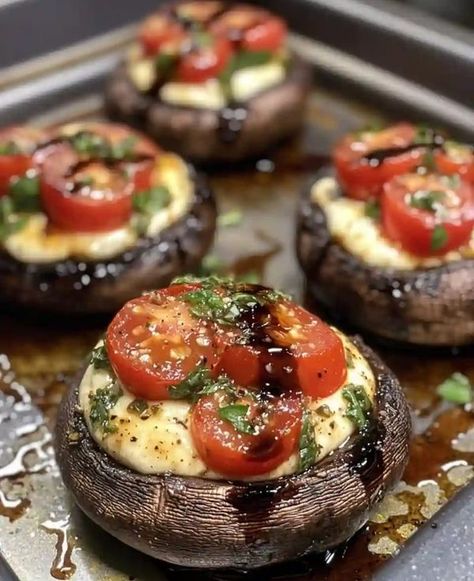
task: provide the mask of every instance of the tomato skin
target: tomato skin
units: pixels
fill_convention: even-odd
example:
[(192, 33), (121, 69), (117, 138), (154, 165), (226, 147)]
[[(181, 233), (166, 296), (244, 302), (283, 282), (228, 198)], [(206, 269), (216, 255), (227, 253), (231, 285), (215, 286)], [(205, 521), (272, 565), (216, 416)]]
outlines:
[(474, 153), (471, 152), (469, 157), (468, 154), (464, 159), (457, 160), (451, 156), (446, 152), (442, 150), (436, 150), (434, 153), (435, 164), (439, 172), (446, 175), (459, 175), (464, 179), (470, 182), (474, 182)]
[(287, 27), (284, 21), (276, 17), (272, 16), (265, 21), (246, 31), (242, 43), (242, 48), (249, 51), (264, 51), (275, 52), (283, 46), (287, 36)]
[(139, 40), (142, 46), (144, 53), (148, 56), (156, 55), (165, 44), (178, 41), (185, 39), (185, 32), (180, 24), (167, 16), (163, 14), (153, 14), (146, 19), (142, 25), (139, 32)]
[(47, 134), (42, 130), (25, 126), (11, 126), (0, 130), (0, 144), (12, 141), (21, 149), (21, 153), (17, 153), (10, 155), (0, 155), (0, 196), (5, 195), (7, 192), (12, 178), (22, 176), (30, 169), (34, 167), (32, 156), (34, 149), (41, 141), (45, 139)]
[[(205, 464), (211, 469), (230, 478), (239, 478), (265, 474), (273, 470), (290, 457), (297, 448), (301, 431), (302, 413), (302, 402), (300, 396), (279, 398), (265, 404), (269, 414), (268, 423), (258, 435), (250, 435), (239, 432), (227, 421), (219, 417), (218, 410), (220, 406), (218, 396), (207, 396), (201, 398), (194, 406), (191, 417), (191, 434), (199, 455)], [(256, 404), (249, 402), (251, 413)]]
[[(148, 294), (128, 302), (119, 312), (108, 327), (105, 344), (113, 369), (123, 384), (136, 396), (150, 400), (170, 400), (169, 388), (183, 380), (204, 360), (209, 367), (216, 363), (217, 355), (211, 329), (198, 325), (185, 305), (179, 301), (169, 301), (169, 297), (176, 297), (185, 292), (196, 289), (196, 285), (174, 285), (168, 288)], [(154, 326), (150, 331), (149, 325)]]
[(415, 140), (416, 130), (413, 125), (406, 123), (399, 123), (379, 132), (367, 132), (358, 137), (353, 134), (346, 136), (335, 148), (333, 152), (333, 160), (339, 181), (343, 188), (346, 195), (354, 199), (365, 200), (378, 197), (382, 193), (383, 184), (394, 176), (410, 172), (422, 163), (424, 152), (423, 146), (401, 153), (387, 157), (380, 163), (373, 165), (364, 157), (372, 152), (380, 149), (399, 148), (409, 147)]
[[(434, 174), (423, 176), (415, 174), (402, 176), (398, 176), (385, 184), (381, 200), (382, 228), (384, 234), (390, 239), (400, 244), (403, 249), (417, 256), (423, 257), (440, 256), (469, 242), (474, 224), (474, 194), (472, 184), (460, 180), (459, 187), (452, 189), (443, 184), (441, 176)], [(431, 212), (412, 207), (407, 202), (407, 196), (418, 191), (441, 191), (452, 198), (456, 198), (457, 204), (447, 207), (444, 216), (438, 216)], [(433, 233), (436, 226), (443, 226), (447, 239), (441, 248), (433, 249), (432, 244)]]
[(212, 46), (194, 49), (189, 54), (183, 55), (178, 64), (176, 72), (176, 77), (180, 82), (195, 84), (202, 83), (211, 78), (217, 77), (226, 67), (232, 55), (232, 45), (226, 38), (215, 38)]
[[(110, 231), (120, 227), (129, 220), (132, 212), (132, 204), (133, 182), (124, 178), (120, 171), (104, 167), (99, 163), (91, 163), (90, 167), (104, 175), (110, 186), (86, 187), (81, 188), (74, 192), (70, 192), (70, 187), (74, 182), (74, 175), (68, 176), (70, 171), (78, 161), (78, 156), (68, 143), (51, 146), (41, 152), (40, 194), (42, 204), (51, 222), (62, 229), (75, 232), (99, 232)], [(92, 170), (86, 169), (84, 173)]]

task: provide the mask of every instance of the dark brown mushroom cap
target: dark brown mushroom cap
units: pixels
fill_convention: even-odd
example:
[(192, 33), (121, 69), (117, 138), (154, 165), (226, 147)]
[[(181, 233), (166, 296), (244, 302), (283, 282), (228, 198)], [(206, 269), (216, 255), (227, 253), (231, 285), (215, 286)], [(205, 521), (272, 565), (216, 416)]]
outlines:
[[(345, 445), (302, 474), (259, 483), (216, 481), (190, 477), (140, 474), (119, 464), (98, 447), (90, 435), (78, 405), (78, 384), (66, 395), (59, 412), (55, 443), (57, 458), (64, 481), (82, 510), (101, 527), (125, 543), (156, 558), (185, 566), (212, 568), (255, 568), (292, 559), (313, 552), (318, 552), (337, 545), (350, 537), (366, 522), (370, 509), (400, 477), (407, 461), (411, 422), (407, 403), (396, 377), (358, 337), (353, 341), (369, 362), (377, 381), (377, 403), (373, 431), (363, 436), (355, 436)], [(79, 433), (79, 440), (69, 441), (71, 432)]]
[[(378, 336), (399, 342), (431, 346), (455, 346), (466, 345), (474, 342), (474, 260), (467, 259), (448, 263), (439, 267), (409, 270), (386, 269), (369, 265), (349, 252), (330, 236), (324, 210), (310, 198), (311, 188), (307, 188), (301, 199), (297, 224), (297, 256), (306, 276), (308, 293), (336, 316)], [(319, 176), (327, 175), (329, 171), (322, 171)]]
[(118, 67), (109, 80), (106, 90), (106, 109), (112, 118), (134, 125), (145, 131), (160, 142), (165, 148), (173, 150), (197, 163), (220, 162), (232, 162), (256, 156), (295, 132), (302, 126), (306, 99), (310, 89), (311, 71), (309, 64), (294, 56), (287, 75), (283, 82), (256, 95), (235, 108), (246, 111), (246, 117), (239, 132), (227, 131), (225, 116), (231, 109), (220, 111), (199, 108), (183, 107), (166, 103), (156, 98), (148, 97), (138, 91), (131, 81), (123, 64)]
[(98, 261), (79, 261), (70, 259), (46, 264), (33, 264), (20, 262), (5, 252), (0, 252), (0, 300), (31, 308), (66, 313), (109, 313), (117, 310), (128, 300), (140, 294), (145, 290), (167, 286), (175, 276), (195, 269), (212, 244), (216, 225), (216, 205), (214, 197), (205, 180), (190, 169), (195, 190), (192, 204), (185, 216), (169, 226), (153, 238), (143, 237), (130, 249), (112, 258)]

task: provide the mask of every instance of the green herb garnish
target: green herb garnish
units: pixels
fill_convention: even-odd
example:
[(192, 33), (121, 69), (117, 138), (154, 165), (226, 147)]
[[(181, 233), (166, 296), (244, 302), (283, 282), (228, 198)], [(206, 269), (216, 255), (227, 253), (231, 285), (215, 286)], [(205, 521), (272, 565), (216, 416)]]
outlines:
[(40, 194), (39, 176), (34, 176), (30, 177), (25, 175), (26, 176), (19, 177), (10, 183), (8, 190), (8, 194), (12, 200), (15, 212), (34, 212), (39, 211), (41, 207), (39, 194)]
[(168, 189), (163, 186), (157, 186), (145, 191), (137, 192), (133, 197), (133, 208), (136, 214), (133, 221), (135, 229), (141, 234), (145, 234), (148, 228), (153, 215), (169, 205), (171, 201), (171, 195)]
[(239, 432), (251, 435), (255, 435), (256, 431), (255, 427), (250, 422), (247, 418), (249, 407), (248, 405), (238, 404), (232, 404), (219, 408), (218, 414), (220, 418), (232, 424), (235, 429)]
[(414, 138), (414, 142), (417, 144), (433, 144), (436, 133), (431, 127), (425, 125), (417, 125), (416, 132)]
[(225, 375), (221, 375), (216, 378), (212, 378), (210, 370), (204, 364), (200, 364), (182, 381), (176, 385), (170, 387), (168, 391), (171, 399), (182, 399), (194, 402), (204, 395), (210, 395), (219, 391), (223, 390), (229, 393), (233, 393), (236, 387), (233, 381)]
[(176, 58), (173, 54), (167, 53), (159, 53), (156, 57), (154, 61), (156, 71), (160, 79), (164, 79), (168, 77), (171, 73), (173, 69), (176, 62)]
[(434, 213), (439, 205), (445, 197), (445, 193), (443, 191), (433, 190), (420, 190), (410, 195), (409, 202), (410, 206), (418, 209), (428, 211)]
[(263, 65), (268, 63), (274, 58), (271, 52), (267, 51), (240, 51), (234, 55), (225, 69), (219, 76), (219, 80), (224, 93), (230, 101), (232, 98), (231, 81), (235, 72), (241, 69), (250, 67)]
[(113, 433), (117, 431), (117, 426), (112, 423), (109, 412), (115, 405), (120, 397), (123, 395), (121, 389), (114, 386), (110, 386), (97, 389), (95, 393), (89, 393), (90, 409), (90, 420), (94, 429), (99, 429), (105, 434)]
[(240, 225), (243, 219), (243, 215), (242, 211), (235, 209), (220, 215), (218, 219), (218, 225), (222, 227), (230, 227)]
[(315, 432), (310, 410), (305, 410), (303, 414), (302, 425), (299, 446), (299, 471), (305, 471), (315, 463), (321, 448), (317, 443), (315, 437)]
[(0, 197), (0, 240), (5, 240), (10, 236), (22, 229), (26, 224), (28, 220), (26, 217), (20, 217), (16, 215), (14, 205), (12, 199), (8, 196)]
[(147, 401), (138, 398), (129, 403), (127, 407), (127, 411), (128, 411), (135, 414), (139, 416), (141, 416), (150, 409), (149, 408)]
[(21, 149), (19, 147), (15, 142), (11, 141), (6, 141), (8, 142), (0, 143), (0, 155), (6, 155), (4, 156), (13, 155), (17, 155), (22, 153)]
[(105, 158), (109, 157), (110, 153), (110, 144), (105, 138), (90, 131), (80, 131), (68, 137), (70, 143), (77, 153), (90, 157)]
[(127, 159), (133, 157), (134, 151), (135, 146), (137, 142), (137, 137), (130, 135), (119, 142), (110, 146), (110, 150), (109, 157), (115, 160), (122, 160)]
[(470, 403), (474, 398), (473, 388), (468, 377), (461, 373), (455, 372), (437, 387), (437, 392), (440, 397), (449, 402), (460, 405), (464, 405)]
[(105, 345), (101, 345), (92, 350), (90, 358), (90, 364), (96, 369), (110, 369), (110, 364), (108, 356)]
[(375, 220), (379, 220), (380, 216), (380, 206), (378, 202), (373, 200), (370, 200), (365, 203), (365, 215)]
[(436, 225), (433, 230), (431, 238), (431, 250), (437, 250), (442, 249), (446, 244), (448, 240), (448, 235), (446, 229), (443, 225)]
[(343, 398), (348, 402), (346, 417), (348, 418), (358, 427), (359, 431), (364, 430), (368, 425), (370, 421), (372, 410), (372, 404), (364, 388), (359, 385), (352, 385), (352, 384), (343, 389), (342, 394)]

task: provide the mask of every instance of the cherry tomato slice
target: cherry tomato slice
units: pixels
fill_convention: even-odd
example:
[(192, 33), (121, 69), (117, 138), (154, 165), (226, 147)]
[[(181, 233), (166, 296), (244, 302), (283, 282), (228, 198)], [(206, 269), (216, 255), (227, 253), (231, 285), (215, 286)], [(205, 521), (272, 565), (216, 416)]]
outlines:
[(265, 423), (256, 428), (256, 434), (241, 433), (227, 420), (220, 416), (219, 409), (225, 406), (226, 402), (220, 401), (220, 396), (216, 395), (203, 397), (197, 402), (192, 411), (191, 422), (191, 432), (194, 443), (200, 456), (206, 465), (213, 470), (230, 478), (262, 475), (273, 470), (290, 457), (297, 448), (301, 430), (302, 404), (300, 397), (280, 397), (264, 402), (266, 412), (263, 416), (258, 410), (259, 404), (249, 398), (237, 401), (238, 405), (248, 405), (248, 418), (259, 416), (265, 419)]
[(287, 34), (287, 28), (285, 22), (280, 18), (272, 14), (265, 10), (245, 5), (237, 5), (220, 16), (211, 26), (211, 30), (219, 35), (224, 36), (233, 41), (237, 41), (242, 49), (249, 51), (264, 51), (275, 52), (283, 46), (286, 40)]
[(143, 23), (139, 32), (139, 40), (143, 48), (144, 53), (149, 56), (156, 55), (164, 45), (181, 41), (185, 38), (186, 34), (181, 24), (166, 14), (157, 13), (148, 17)]
[[(406, 150), (415, 143), (416, 130), (413, 125), (406, 123), (400, 123), (379, 131), (370, 131), (347, 135), (334, 149), (333, 158), (339, 180), (347, 196), (361, 200), (365, 200), (380, 196), (384, 182), (395, 176), (409, 172), (421, 164), (425, 152), (423, 146)], [(380, 158), (373, 155), (379, 152), (385, 154)]]
[(382, 226), (384, 234), (390, 239), (400, 244), (404, 250), (421, 257), (442, 255), (469, 242), (474, 225), (474, 196), (472, 184), (459, 179), (457, 185), (448, 177), (435, 174), (422, 175), (416, 174), (408, 174), (403, 176), (398, 176), (385, 184), (382, 199)]
[(81, 162), (75, 150), (67, 142), (46, 147), (41, 153), (41, 198), (43, 206), (51, 222), (61, 228), (76, 232), (97, 232), (113, 230), (120, 227), (130, 219), (132, 208), (132, 195), (134, 188), (134, 181), (126, 178), (120, 168), (109, 167), (98, 161)]
[(27, 171), (33, 167), (33, 162), (32, 155), (37, 145), (42, 141), (46, 139), (46, 132), (31, 127), (21, 126), (11, 126), (0, 131), (0, 196), (7, 193), (11, 178), (23, 176)]
[(177, 80), (187, 83), (201, 83), (218, 76), (224, 69), (227, 65), (232, 55), (232, 45), (226, 38), (214, 38), (210, 46), (205, 46), (193, 48), (190, 52), (182, 56), (177, 66), (176, 75)]
[(136, 396), (150, 400), (169, 400), (169, 387), (182, 381), (200, 364), (204, 362), (210, 367), (214, 364), (217, 357), (216, 348), (213, 342), (213, 332), (211, 326), (197, 321), (192, 316), (184, 303), (174, 298), (197, 287), (190, 285), (174, 285), (168, 288), (144, 295), (127, 303), (114, 318), (106, 333), (106, 347), (112, 366), (122, 383)]
[(452, 175), (459, 174), (464, 179), (470, 182), (474, 182), (474, 148), (470, 145), (447, 142), (443, 148), (434, 152), (435, 163), (438, 170), (441, 174)]

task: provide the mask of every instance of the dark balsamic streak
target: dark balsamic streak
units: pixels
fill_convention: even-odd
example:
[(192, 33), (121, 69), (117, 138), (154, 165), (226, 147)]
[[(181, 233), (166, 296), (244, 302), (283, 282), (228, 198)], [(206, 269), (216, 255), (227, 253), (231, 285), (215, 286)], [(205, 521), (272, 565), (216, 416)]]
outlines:
[(379, 165), (385, 161), (388, 158), (411, 152), (417, 150), (428, 149), (432, 151), (442, 148), (444, 143), (444, 137), (438, 134), (434, 134), (431, 141), (427, 143), (413, 143), (403, 147), (399, 147), (383, 148), (374, 150), (361, 157), (362, 160), (366, 160), (370, 165)]

